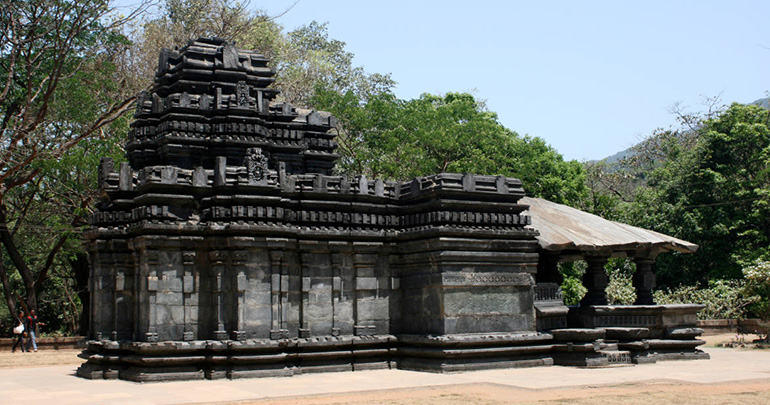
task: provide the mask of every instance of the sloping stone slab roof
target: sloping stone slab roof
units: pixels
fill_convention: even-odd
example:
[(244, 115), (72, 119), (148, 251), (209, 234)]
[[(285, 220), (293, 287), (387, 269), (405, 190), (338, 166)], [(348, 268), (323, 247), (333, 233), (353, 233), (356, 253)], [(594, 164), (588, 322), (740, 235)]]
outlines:
[(553, 251), (577, 250), (582, 252), (656, 249), (662, 251), (676, 251), (684, 253), (692, 253), (698, 250), (698, 245), (660, 233), (618, 222), (607, 220), (598, 216), (564, 205), (539, 198), (523, 197), (518, 203), (529, 205), (529, 210), (523, 213), (531, 217), (532, 227), (540, 233), (537, 238), (542, 249)]

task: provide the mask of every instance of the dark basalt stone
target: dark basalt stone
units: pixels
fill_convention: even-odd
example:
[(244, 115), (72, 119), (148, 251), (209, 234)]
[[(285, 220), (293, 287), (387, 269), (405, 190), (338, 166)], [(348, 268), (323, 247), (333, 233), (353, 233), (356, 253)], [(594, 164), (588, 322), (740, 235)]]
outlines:
[[(84, 378), (117, 378), (140, 381), (288, 376), (305, 372), (344, 371), (395, 367), (438, 372), (500, 367), (553, 365), (554, 340), (587, 342), (586, 350), (565, 352), (558, 364), (600, 364), (592, 341), (604, 336), (603, 328), (585, 332), (551, 331), (566, 326), (567, 312), (557, 283), (534, 285), (538, 262), (536, 233), (518, 200), (525, 195), (520, 180), (498, 176), (443, 173), (402, 182), (335, 175), (335, 119), (327, 113), (303, 109), (278, 101), (269, 60), (218, 38), (200, 38), (179, 49), (161, 51), (154, 88), (139, 95), (126, 149), (127, 163), (103, 159), (98, 173), (101, 198), (87, 234), (91, 261), (90, 343), (82, 356), (89, 360), (77, 372)], [(692, 333), (671, 332), (689, 339), (679, 346), (661, 341), (654, 344), (666, 349), (692, 348)]]

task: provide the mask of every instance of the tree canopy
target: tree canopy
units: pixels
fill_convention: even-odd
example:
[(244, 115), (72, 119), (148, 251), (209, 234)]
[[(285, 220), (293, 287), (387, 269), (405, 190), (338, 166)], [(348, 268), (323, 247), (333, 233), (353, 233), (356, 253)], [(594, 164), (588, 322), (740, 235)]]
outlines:
[(133, 50), (139, 80), (146, 81), (153, 77), (160, 49), (186, 45), (189, 40), (201, 37), (220, 37), (236, 43), (242, 49), (256, 50), (270, 59), (276, 73), (274, 87), (281, 91), (279, 99), (301, 106), (309, 106), (316, 87), (320, 85), (340, 92), (353, 91), (358, 94), (372, 94), (390, 89), (394, 83), (388, 74), (368, 73), (362, 67), (353, 65), (353, 54), (345, 49), (345, 42), (329, 37), (327, 24), (312, 21), (291, 31), (285, 31), (276, 20), (276, 16), (270, 16), (263, 10), (250, 11), (245, 3), (229, 0), (165, 0), (160, 12), (146, 18), (136, 31), (131, 35), (135, 43)]
[(614, 202), (615, 216), (632, 224), (665, 233), (699, 244), (700, 251), (693, 255), (664, 255), (658, 261), (658, 280), (664, 286), (704, 283), (710, 279), (742, 278), (741, 269), (761, 260), (767, 260), (770, 253), (770, 179), (768, 169), (770, 154), (770, 111), (755, 105), (733, 104), (726, 108), (701, 117), (683, 116), (686, 125), (680, 130), (658, 131), (636, 147), (633, 155), (612, 172), (600, 173), (606, 177), (625, 177), (625, 186), (615, 187), (612, 193), (619, 197)]
[(331, 89), (318, 88), (312, 102), (317, 108), (330, 111), (338, 120), (337, 130), (342, 158), (338, 168), (341, 172), (350, 174), (363, 173), (370, 176), (401, 180), (442, 172), (465, 172), (516, 177), (522, 180), (528, 193), (558, 202), (576, 202), (585, 191), (582, 167), (576, 161), (568, 162), (541, 138), (519, 135), (500, 124), (496, 115), (468, 93), (451, 93), (441, 96), (426, 94), (417, 99), (402, 101), (389, 92), (377, 93), (364, 98), (351, 91), (344, 93)]
[[(97, 139), (111, 139), (126, 124), (120, 120), (130, 108), (135, 96), (127, 84), (121, 68), (129, 41), (121, 32), (122, 27), (144, 9), (143, 4), (127, 17), (115, 15), (106, 0), (15, 0), (2, 2), (0, 12), (0, 95), (0, 240), (6, 254), (0, 268), (0, 277), (9, 309), (13, 310), (15, 298), (11, 293), (13, 279), (22, 282), (25, 298), (19, 303), (30, 308), (37, 307), (37, 294), (44, 286), (60, 252), (72, 241), (74, 227), (82, 226), (92, 198), (82, 194), (70, 193), (58, 186), (82, 187), (67, 180), (82, 179), (76, 166), (60, 164), (64, 161), (83, 160), (85, 142)], [(9, 276), (7, 268), (14, 268), (18, 272)], [(95, 168), (81, 169), (95, 172)]]

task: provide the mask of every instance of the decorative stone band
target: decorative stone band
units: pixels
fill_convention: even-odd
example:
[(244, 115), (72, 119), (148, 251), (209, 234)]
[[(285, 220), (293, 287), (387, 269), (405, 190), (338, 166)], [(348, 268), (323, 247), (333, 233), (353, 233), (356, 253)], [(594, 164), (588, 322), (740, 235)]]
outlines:
[(534, 301), (562, 301), (563, 297), (562, 292), (560, 286), (556, 283), (540, 283), (535, 286), (535, 294)]
[(467, 273), (453, 272), (451, 273), (443, 273), (441, 282), (443, 286), (513, 286), (526, 287), (534, 285), (534, 281), (531, 275), (527, 273)]
[[(705, 307), (699, 304), (671, 304), (667, 305), (642, 305), (620, 306), (606, 305), (582, 306), (571, 310), (570, 315), (581, 328), (649, 328), (649, 338), (660, 338), (668, 336), (670, 328), (694, 328), (697, 323), (697, 313)], [(686, 332), (694, 336), (693, 332)]]
[(566, 316), (558, 316), (554, 317), (537, 317), (537, 324), (538, 330), (547, 330), (563, 328), (567, 328), (567, 323)]
[(597, 316), (595, 319), (595, 326), (600, 327), (607, 326), (605, 327), (620, 326), (653, 326), (657, 324), (658, 316), (650, 315), (611, 315), (607, 316)]

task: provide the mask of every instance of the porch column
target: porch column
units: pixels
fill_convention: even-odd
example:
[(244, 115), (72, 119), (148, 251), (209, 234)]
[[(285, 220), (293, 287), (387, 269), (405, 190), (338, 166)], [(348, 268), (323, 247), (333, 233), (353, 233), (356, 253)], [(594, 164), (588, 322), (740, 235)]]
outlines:
[(539, 254), (536, 277), (537, 283), (554, 283), (561, 285), (563, 281), (563, 277), (559, 272), (558, 267), (559, 259), (559, 255), (555, 253), (546, 251), (540, 251)]
[(632, 283), (634, 288), (636, 289), (637, 297), (634, 305), (654, 305), (652, 290), (656, 285), (656, 277), (652, 269), (655, 259), (648, 256), (643, 256), (641, 257), (635, 257), (634, 260), (636, 264), (636, 271), (633, 275)]
[(587, 288), (587, 292), (580, 304), (581, 306), (598, 305), (607, 305), (606, 288), (608, 284), (608, 277), (604, 268), (609, 256), (601, 255), (584, 256), (587, 263), (586, 273), (583, 278), (583, 285)]

